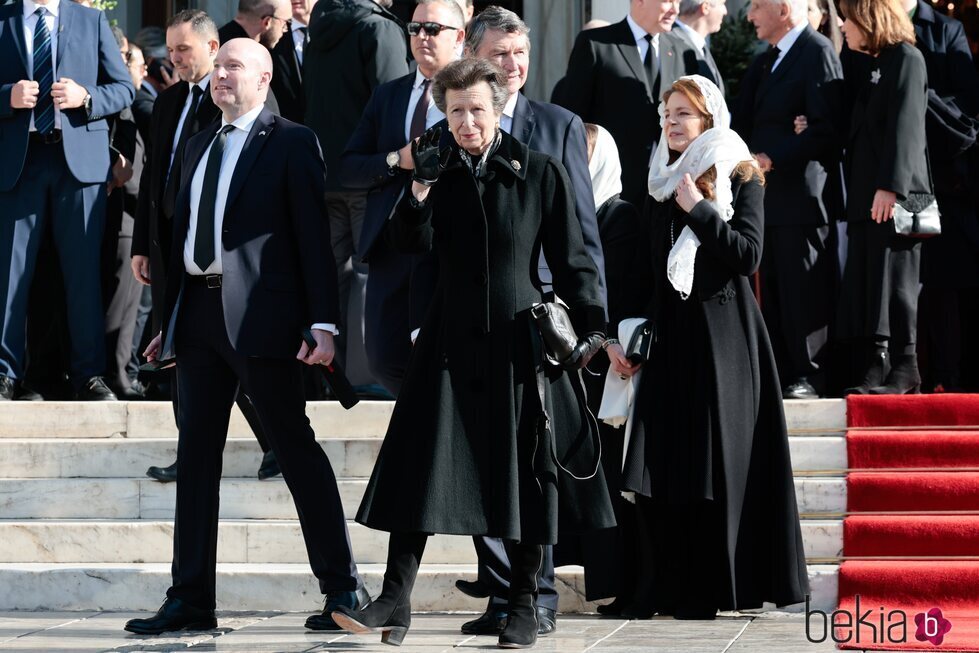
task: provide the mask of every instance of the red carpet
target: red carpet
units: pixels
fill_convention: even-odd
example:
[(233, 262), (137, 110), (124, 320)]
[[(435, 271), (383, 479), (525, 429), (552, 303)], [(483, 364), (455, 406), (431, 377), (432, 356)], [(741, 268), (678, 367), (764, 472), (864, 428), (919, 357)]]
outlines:
[(839, 580), (840, 611), (834, 614), (834, 635), (841, 648), (883, 650), (979, 651), (979, 395), (932, 395), (926, 396), (848, 397), (848, 436), (847, 516), (844, 521), (844, 556), (850, 558), (841, 565)]

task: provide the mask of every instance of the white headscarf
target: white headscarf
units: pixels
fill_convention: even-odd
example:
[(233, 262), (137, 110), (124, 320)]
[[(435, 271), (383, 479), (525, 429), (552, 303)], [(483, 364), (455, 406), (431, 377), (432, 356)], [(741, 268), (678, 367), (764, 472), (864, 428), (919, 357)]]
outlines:
[(612, 197), (622, 193), (621, 175), (622, 171), (617, 146), (611, 134), (603, 127), (597, 125), (597, 137), (591, 158), (588, 165), (591, 179), (596, 210)]
[[(713, 118), (714, 127), (705, 131), (690, 143), (687, 148), (676, 161), (670, 164), (664, 101), (658, 104), (662, 134), (650, 167), (648, 189), (651, 196), (661, 203), (672, 198), (679, 183), (688, 172), (695, 181), (711, 167), (716, 167), (715, 199), (708, 201), (726, 223), (734, 214), (730, 177), (736, 166), (753, 158), (747, 146), (737, 133), (725, 126), (730, 124), (730, 116), (722, 94), (716, 85), (705, 77), (695, 75), (680, 78), (695, 81), (706, 101), (707, 109)], [(668, 255), (667, 276), (674, 288), (686, 299), (692, 291), (696, 253), (701, 242), (689, 227), (685, 226)]]

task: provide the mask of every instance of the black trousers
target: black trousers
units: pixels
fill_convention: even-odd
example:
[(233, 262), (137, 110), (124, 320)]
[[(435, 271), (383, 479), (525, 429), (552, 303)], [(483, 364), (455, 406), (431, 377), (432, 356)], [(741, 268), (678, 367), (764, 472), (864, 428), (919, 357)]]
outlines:
[(772, 343), (780, 379), (785, 386), (801, 379), (812, 381), (822, 370), (824, 353), (828, 338), (833, 280), (832, 252), (827, 250), (830, 229), (829, 225), (785, 225), (765, 228), (764, 253), (760, 268), (762, 291), (762, 309)]
[(166, 595), (205, 609), (215, 608), (215, 578), (219, 497), (222, 457), (231, 411), (240, 387), (251, 401), (262, 424), (268, 426), (266, 433), (296, 505), (310, 562), (322, 592), (355, 590), (362, 585), (353, 557), (335, 474), (305, 415), (301, 363), (295, 360), (258, 358), (241, 355), (230, 346), (224, 321), (220, 289), (209, 289), (200, 281), (187, 277), (175, 333), (179, 403), (178, 475), (172, 572), (173, 584)]
[[(508, 605), (511, 573), (511, 552), (516, 544), (512, 541), (476, 535), (473, 539), (478, 558), (478, 580), (490, 589), (492, 605), (504, 608)], [(548, 544), (543, 547), (543, 561), (538, 578), (538, 606), (557, 611), (559, 599), (555, 584), (553, 547)]]

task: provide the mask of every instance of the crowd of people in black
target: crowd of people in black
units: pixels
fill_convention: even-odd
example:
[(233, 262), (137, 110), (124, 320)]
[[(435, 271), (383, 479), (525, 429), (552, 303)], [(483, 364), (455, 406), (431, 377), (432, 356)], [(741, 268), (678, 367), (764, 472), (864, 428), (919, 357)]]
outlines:
[[(380, 631), (385, 642), (399, 645), (410, 627), (410, 595), (429, 534), (472, 535), (479, 558), (478, 578), (457, 582), (459, 591), (488, 601), (485, 613), (461, 626), (464, 633), (498, 635), (501, 648), (527, 647), (557, 627), (556, 565), (584, 564), (588, 600), (610, 599), (602, 614), (710, 619), (719, 611), (801, 603), (809, 589), (781, 400), (835, 395), (956, 391), (977, 384), (968, 330), (977, 317), (979, 228), (973, 184), (979, 82), (962, 26), (919, 0), (752, 0), (747, 16), (765, 47), (740, 80), (724, 80), (708, 43), (724, 25), (725, 0), (632, 0), (624, 20), (582, 30), (549, 104), (525, 97), (533, 38), (519, 15), (494, 5), (475, 15), (467, 0), (419, 0), (407, 25), (381, 0), (239, 0), (237, 17), (220, 29), (204, 11), (188, 9), (128, 40), (101, 12), (64, 0), (19, 0), (0, 9), (0, 129), (0, 222), (3, 234), (0, 394), (5, 400), (170, 398), (180, 433), (176, 462), (149, 475), (178, 483), (173, 584), (158, 614), (126, 623), (137, 634), (214, 626), (218, 483), (230, 411), (237, 402), (263, 449), (259, 478), (283, 474), (296, 501), (312, 568), (327, 602), (305, 625), (314, 630)], [(313, 365), (341, 360), (357, 395), (398, 400), (357, 520), (391, 534), (382, 594), (372, 601), (357, 570), (332, 469), (304, 416), (305, 400), (329, 396)]]

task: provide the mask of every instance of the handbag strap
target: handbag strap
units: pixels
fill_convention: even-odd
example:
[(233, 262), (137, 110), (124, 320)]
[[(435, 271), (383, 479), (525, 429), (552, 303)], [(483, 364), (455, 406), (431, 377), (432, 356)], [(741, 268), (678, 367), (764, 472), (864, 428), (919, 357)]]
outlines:
[(541, 411), (539, 424), (538, 428), (550, 436), (550, 451), (552, 459), (558, 468), (573, 479), (579, 481), (590, 480), (596, 476), (601, 465), (602, 445), (597, 421), (585, 402), (584, 391), (579, 377), (569, 374), (569, 379), (573, 388), (580, 412), (584, 416), (594, 443), (595, 459), (591, 473), (586, 476), (578, 476), (562, 464), (557, 454), (556, 447), (556, 439), (551, 428), (551, 423), (546, 407), (546, 381), (545, 366), (541, 365), (536, 373), (538, 396)]

